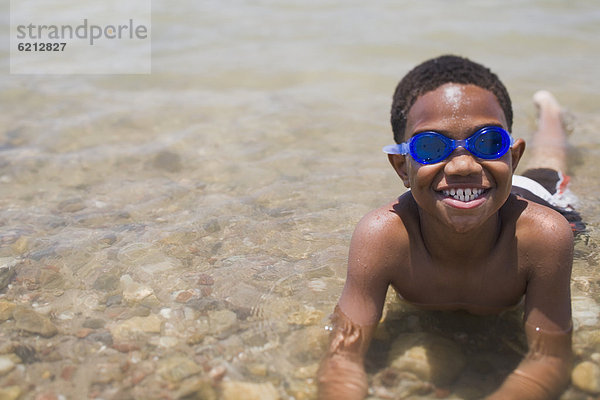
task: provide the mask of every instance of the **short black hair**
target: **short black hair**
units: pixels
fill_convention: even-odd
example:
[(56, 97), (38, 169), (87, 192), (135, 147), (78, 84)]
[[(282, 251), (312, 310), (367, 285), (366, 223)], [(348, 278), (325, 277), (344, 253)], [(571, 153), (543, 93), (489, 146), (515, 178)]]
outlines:
[(505, 87), (496, 75), (487, 68), (466, 58), (453, 55), (444, 55), (426, 61), (409, 71), (398, 84), (394, 93), (391, 111), (391, 121), (395, 143), (403, 143), (406, 124), (406, 119), (409, 111), (418, 97), (447, 83), (472, 84), (492, 92), (497, 99), (504, 113), (508, 126), (508, 130), (512, 131), (513, 114), (511, 100)]

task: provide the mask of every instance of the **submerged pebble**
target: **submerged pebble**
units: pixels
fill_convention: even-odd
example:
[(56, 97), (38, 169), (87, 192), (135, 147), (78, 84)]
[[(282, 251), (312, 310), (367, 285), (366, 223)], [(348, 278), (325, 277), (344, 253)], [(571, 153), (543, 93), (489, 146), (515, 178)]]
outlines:
[(140, 302), (148, 297), (154, 293), (152, 288), (134, 281), (130, 275), (123, 275), (120, 279), (121, 284), (123, 291), (123, 299), (129, 302)]
[(278, 392), (272, 383), (257, 383), (234, 381), (225, 381), (222, 385), (222, 400), (238, 400), (242, 399), (247, 400), (279, 400), (280, 397)]
[(86, 336), (86, 340), (87, 339), (91, 341), (99, 342), (107, 346), (112, 346), (113, 344), (113, 338), (111, 333), (107, 331), (102, 331), (100, 332), (93, 332)]
[(253, 375), (263, 377), (267, 376), (268, 372), (268, 365), (267, 365), (263, 363), (251, 363), (246, 366), (246, 367), (248, 371), (249, 372)]
[(15, 304), (7, 301), (1, 300), (0, 301), (0, 322), (2, 322), (12, 318), (13, 312), (16, 306)]
[(434, 334), (424, 333), (406, 333), (398, 336), (392, 344), (388, 361), (390, 366), (398, 370), (413, 373), (421, 379), (432, 382), (437, 385), (446, 385), (452, 383), (459, 375), (466, 364), (466, 358), (457, 344), (450, 340)]
[(113, 382), (117, 382), (122, 381), (123, 377), (122, 371), (118, 364), (109, 362), (104, 362), (95, 365), (93, 377), (92, 375), (91, 379), (91, 383), (96, 384), (107, 384)]
[(15, 268), (18, 263), (18, 261), (14, 259), (10, 258), (0, 258), (0, 291), (7, 287), (12, 280), (16, 274), (16, 270)]
[(211, 400), (217, 400), (217, 393), (211, 382), (206, 379), (202, 378), (198, 378), (196, 379), (193, 378), (185, 380), (182, 384), (175, 394), (175, 399), (188, 399)]
[(287, 389), (288, 394), (289, 394), (296, 400), (311, 400), (317, 398), (317, 386), (315, 382), (307, 381), (305, 380), (301, 381), (295, 380), (291, 380)]
[(162, 320), (157, 315), (150, 315), (146, 317), (136, 316), (117, 324), (112, 325), (109, 329), (115, 342), (126, 342), (139, 340), (142, 335), (146, 333), (160, 333), (162, 324)]
[(173, 356), (159, 362), (158, 373), (165, 379), (171, 382), (179, 382), (186, 378), (197, 374), (202, 371), (201, 367), (188, 357), (184, 356)]
[(324, 353), (329, 339), (328, 334), (321, 326), (309, 326), (296, 330), (292, 331), (285, 340), (284, 348), (286, 348), (290, 355), (291, 360), (294, 360), (300, 363), (312, 363), (316, 360), (320, 359)]
[(212, 311), (208, 313), (210, 330), (210, 333), (217, 336), (222, 336), (227, 335), (233, 332), (237, 327), (237, 315), (233, 312), (229, 310), (219, 310), (217, 311)]
[(26, 253), (30, 249), (31, 245), (31, 241), (29, 237), (25, 236), (20, 236), (11, 246), (11, 248), (16, 255), (22, 255)]
[(585, 392), (593, 394), (600, 394), (600, 366), (590, 361), (584, 361), (575, 367), (572, 372), (572, 384), (577, 388)]
[(50, 337), (55, 335), (58, 331), (57, 329), (48, 317), (39, 314), (32, 310), (22, 307), (16, 307), (13, 312), (13, 317), (16, 323), (16, 328), (30, 333), (37, 334), (44, 337)]
[(58, 204), (57, 209), (59, 212), (74, 213), (83, 209), (86, 207), (84, 202), (82, 199), (76, 198), (72, 198), (74, 199), (69, 199), (62, 201)]
[(37, 351), (33, 346), (25, 344), (16, 344), (13, 349), (16, 356), (20, 359), (22, 363), (26, 364), (30, 364), (38, 361)]
[(0, 388), (0, 399), (5, 400), (15, 400), (19, 399), (22, 393), (21, 387), (17, 386), (9, 386), (4, 388)]
[(11, 371), (11, 370), (15, 368), (15, 363), (10, 357), (6, 356), (0, 356), (0, 376), (4, 375)]
[(94, 282), (92, 286), (94, 289), (106, 292), (111, 292), (119, 288), (120, 277), (116, 274), (110, 273), (105, 274), (101, 274)]
[(600, 306), (594, 299), (588, 296), (572, 296), (573, 319), (574, 329), (586, 326), (595, 326), (599, 323)]
[(182, 166), (181, 157), (176, 153), (166, 150), (161, 151), (155, 156), (152, 164), (155, 168), (167, 171), (168, 172), (177, 172), (181, 170)]
[(84, 321), (82, 325), (85, 328), (94, 329), (98, 329), (102, 328), (106, 325), (106, 321), (104, 319), (96, 318), (89, 318)]
[(57, 271), (53, 270), (49, 268), (46, 268), (41, 270), (39, 275), (38, 280), (43, 288), (50, 290), (63, 289), (65, 285), (65, 280), (63, 276)]

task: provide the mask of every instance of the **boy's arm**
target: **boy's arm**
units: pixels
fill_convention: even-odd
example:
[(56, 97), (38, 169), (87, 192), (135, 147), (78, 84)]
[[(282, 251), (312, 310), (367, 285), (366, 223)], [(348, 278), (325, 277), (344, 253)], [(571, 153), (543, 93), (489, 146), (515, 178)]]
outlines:
[(530, 260), (525, 306), (525, 329), (529, 350), (527, 354), (515, 371), (510, 374), (499, 389), (487, 399), (557, 399), (569, 384), (572, 362), (571, 339), (572, 324), (571, 319), (570, 290), (570, 280), (573, 252), (573, 242), (572, 231), (564, 218), (549, 218), (540, 231), (534, 232), (537, 238), (527, 242), (533, 245), (522, 255)]
[(369, 389), (363, 361), (373, 334), (381, 315), (389, 282), (389, 266), (393, 259), (390, 246), (392, 236), (385, 221), (389, 221), (387, 214), (378, 219), (376, 212), (366, 216), (358, 225), (353, 235), (350, 247), (346, 282), (340, 299), (332, 317), (332, 329), (328, 351), (321, 364), (318, 375), (319, 400), (342, 400), (364, 399)]
[(375, 328), (376, 324), (364, 326), (353, 323), (337, 306), (331, 319), (333, 327), (330, 337), (330, 344), (327, 353), (320, 366), (318, 377), (319, 400), (361, 400), (366, 397), (368, 390), (368, 384), (363, 361)]

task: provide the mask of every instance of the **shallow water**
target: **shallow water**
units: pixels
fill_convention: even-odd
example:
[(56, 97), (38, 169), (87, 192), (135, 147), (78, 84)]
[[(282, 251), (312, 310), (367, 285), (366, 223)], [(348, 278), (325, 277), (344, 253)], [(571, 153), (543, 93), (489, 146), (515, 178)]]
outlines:
[[(594, 128), (599, 125), (600, 83), (595, 77), (600, 59), (600, 10), (594, 1), (477, 1), (365, 2), (331, 1), (252, 1), (152, 2), (152, 75), (30, 76), (1, 74), (0, 82), (0, 263), (17, 271), (9, 286), (0, 290), (0, 299), (49, 317), (59, 332), (48, 339), (27, 333), (13, 318), (0, 323), (0, 354), (19, 356), (14, 368), (0, 376), (0, 386), (18, 386), (24, 399), (52, 393), (70, 398), (164, 398), (185, 396), (187, 388), (205, 382), (268, 382), (282, 398), (308, 399), (314, 395), (314, 376), (326, 334), (324, 328), (343, 286), (348, 242), (355, 223), (368, 211), (404, 191), (380, 148), (393, 141), (387, 118), (394, 85), (416, 63), (442, 53), (459, 53), (492, 67), (511, 92), (515, 114), (514, 133), (527, 139), (535, 124), (531, 95), (540, 88), (550, 89), (573, 115), (572, 187), (581, 199), (580, 210), (590, 230), (577, 241), (573, 278), (574, 340), (579, 361), (597, 360), (600, 299), (598, 264), (599, 186), (594, 169), (600, 157), (600, 142)], [(468, 375), (453, 395), (467, 399), (470, 379)], [(502, 348), (496, 359), (510, 366), (515, 354)], [(170, 375), (181, 355), (194, 362)], [(572, 387), (562, 398), (587, 398)], [(421, 328), (432, 318), (445, 318), (421, 314)], [(521, 345), (517, 339), (503, 342), (513, 349)], [(378, 368), (376, 361), (369, 375), (376, 381)], [(424, 399), (434, 396), (422, 387)]]

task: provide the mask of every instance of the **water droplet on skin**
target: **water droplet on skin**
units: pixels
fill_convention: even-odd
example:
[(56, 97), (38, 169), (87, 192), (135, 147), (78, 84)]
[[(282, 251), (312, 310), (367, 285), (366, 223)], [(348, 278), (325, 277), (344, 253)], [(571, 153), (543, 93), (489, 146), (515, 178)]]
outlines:
[(458, 108), (462, 97), (462, 87), (455, 85), (448, 85), (444, 90), (444, 95), (447, 102), (452, 108), (455, 112)]

